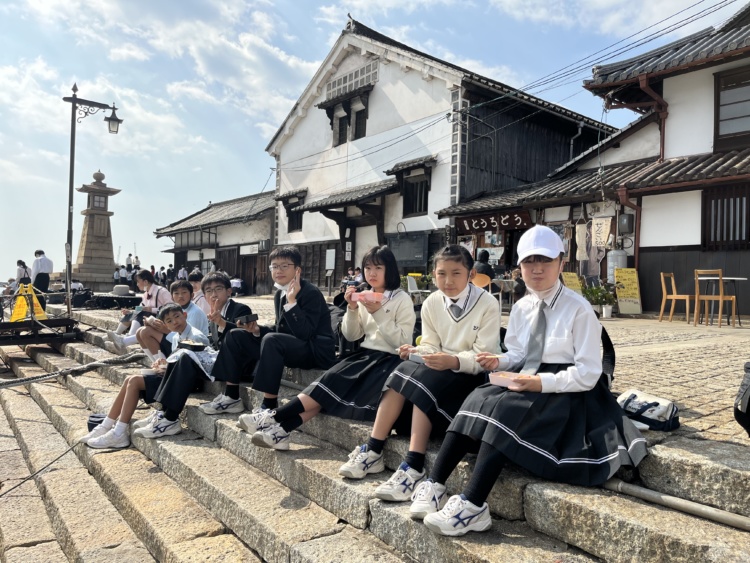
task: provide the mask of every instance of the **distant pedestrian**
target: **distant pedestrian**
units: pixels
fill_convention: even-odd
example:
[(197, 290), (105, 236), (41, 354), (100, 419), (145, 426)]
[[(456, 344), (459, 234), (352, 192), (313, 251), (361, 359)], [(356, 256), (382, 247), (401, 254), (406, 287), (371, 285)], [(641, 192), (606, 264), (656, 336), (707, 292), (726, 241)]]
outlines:
[(133, 266), (136, 271), (138, 271), (140, 268), (141, 262), (138, 256), (135, 256), (133, 262)]
[(133, 256), (131, 252), (127, 257), (126, 260), (126, 268), (128, 272), (131, 272), (133, 268)]
[(120, 284), (126, 284), (127, 282), (128, 272), (125, 266), (126, 265), (121, 265), (120, 268), (119, 274), (120, 280)]
[(113, 284), (117, 286), (120, 282), (120, 276), (119, 272), (120, 272), (119, 268), (116, 267), (114, 270), (113, 277)]
[(186, 265), (182, 265), (178, 273), (177, 278), (179, 280), (187, 280), (188, 274), (187, 270), (185, 266)]
[(217, 270), (217, 262), (216, 260), (212, 260), (212, 264), (210, 270), (210, 272), (216, 272)]
[(154, 265), (151, 265), (150, 267), (150, 271), (153, 277), (156, 278), (156, 271)]
[[(36, 258), (32, 266), (31, 276), (32, 278), (34, 287), (45, 295), (49, 288), (50, 275), (53, 271), (53, 262), (48, 258), (46, 256), (43, 250), (38, 250), (34, 252)], [(41, 294), (38, 299), (43, 310), (46, 309), (46, 298)]]
[(15, 281), (19, 284), (28, 284), (32, 281), (31, 277), (31, 273), (26, 264), (23, 260), (17, 260), (17, 269)]

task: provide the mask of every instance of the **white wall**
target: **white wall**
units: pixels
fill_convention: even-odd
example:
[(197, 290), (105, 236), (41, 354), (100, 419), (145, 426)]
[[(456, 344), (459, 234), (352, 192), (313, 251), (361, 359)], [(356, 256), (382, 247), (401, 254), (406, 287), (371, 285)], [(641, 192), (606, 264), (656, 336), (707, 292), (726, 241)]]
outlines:
[(711, 152), (713, 148), (714, 122), (714, 74), (726, 70), (747, 65), (748, 61), (744, 60), (696, 71), (665, 79), (664, 83), (663, 96), (669, 105), (669, 115), (666, 121), (665, 158), (669, 158)]
[(356, 230), (356, 240), (354, 256), (353, 257), (355, 266), (361, 265), (362, 258), (373, 246), (377, 245), (377, 236), (376, 227), (374, 226), (361, 227)]
[(640, 237), (640, 247), (680, 246), (700, 244), (701, 232), (701, 190), (643, 197)]
[(244, 223), (228, 225), (218, 227), (217, 238), (217, 243), (219, 247), (237, 245), (260, 241), (270, 237), (272, 216), (269, 215), (259, 220), (252, 221), (248, 223)]
[(638, 160), (656, 156), (659, 156), (660, 146), (660, 135), (658, 123), (650, 123), (630, 136), (621, 141), (618, 148), (611, 147), (599, 155), (595, 155), (580, 166), (579, 169), (590, 169), (599, 167), (601, 158), (601, 165), (605, 166), (634, 160)]

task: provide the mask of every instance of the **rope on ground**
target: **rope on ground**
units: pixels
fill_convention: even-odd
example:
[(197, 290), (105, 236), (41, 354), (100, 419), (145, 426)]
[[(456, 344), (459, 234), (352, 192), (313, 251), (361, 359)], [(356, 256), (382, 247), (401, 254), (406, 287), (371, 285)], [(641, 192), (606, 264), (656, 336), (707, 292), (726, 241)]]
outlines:
[(24, 378), (0, 381), (0, 389), (26, 385), (31, 383), (35, 383), (48, 380), (61, 376), (76, 376), (98, 368), (114, 365), (123, 365), (135, 362), (147, 356), (141, 351), (135, 351), (120, 356), (94, 362), (71, 368), (66, 368), (58, 371)]
[(65, 455), (74, 449), (78, 442), (76, 442), (61, 454), (57, 457), (41, 468), (35, 472), (28, 476), (12, 487), (4, 491), (0, 492), (0, 499), (22, 485), (26, 482), (40, 474), (50, 467), (54, 463), (61, 459)]

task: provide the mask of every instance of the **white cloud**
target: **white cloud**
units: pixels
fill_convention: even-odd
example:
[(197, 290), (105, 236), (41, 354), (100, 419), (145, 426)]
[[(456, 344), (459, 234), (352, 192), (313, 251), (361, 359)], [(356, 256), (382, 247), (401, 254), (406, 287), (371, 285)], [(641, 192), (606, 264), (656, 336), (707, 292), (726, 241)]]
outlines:
[[(659, 1), (647, 0), (490, 0), (491, 4), (504, 13), (519, 21), (527, 21), (569, 28), (578, 27), (597, 33), (623, 37), (642, 30), (695, 4), (695, 0), (663, 0)], [(704, 17), (673, 31), (674, 35), (683, 36), (719, 23), (731, 16), (738, 8), (735, 4), (709, 14)], [(678, 22), (705, 9), (710, 9), (711, 4), (701, 4), (653, 28), (648, 33)]]
[(407, 2), (403, 0), (379, 0), (375, 2), (371, 0), (340, 0), (338, 3), (320, 7), (316, 21), (340, 25), (345, 19), (346, 14), (350, 13), (353, 18), (361, 21), (377, 15), (387, 15), (391, 12), (397, 11), (409, 14), (422, 10), (428, 10), (434, 7), (445, 6), (460, 6), (465, 9), (475, 4), (467, 0), (411, 0)]
[(117, 61), (131, 60), (144, 61), (148, 60), (151, 56), (148, 51), (132, 43), (125, 43), (117, 47), (110, 49), (108, 56), (110, 60)]

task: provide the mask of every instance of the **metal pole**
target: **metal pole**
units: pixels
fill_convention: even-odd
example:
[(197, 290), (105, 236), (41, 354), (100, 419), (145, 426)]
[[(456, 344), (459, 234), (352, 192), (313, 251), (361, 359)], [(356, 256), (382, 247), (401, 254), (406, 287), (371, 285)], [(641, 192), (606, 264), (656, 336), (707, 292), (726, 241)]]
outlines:
[(72, 318), (72, 299), (71, 294), (72, 272), (73, 217), (75, 150), (76, 126), (77, 98), (75, 91), (72, 97), (70, 145), (70, 161), (69, 182), (68, 205), (67, 233), (66, 246), (66, 277), (67, 314), (69, 318)]

